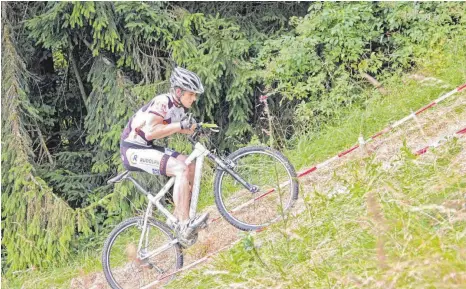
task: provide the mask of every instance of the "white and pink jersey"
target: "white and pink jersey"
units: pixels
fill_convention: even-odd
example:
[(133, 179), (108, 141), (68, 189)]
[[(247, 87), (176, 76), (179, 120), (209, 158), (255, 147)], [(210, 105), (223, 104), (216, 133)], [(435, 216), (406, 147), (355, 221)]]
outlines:
[(137, 111), (135, 115), (131, 117), (121, 136), (121, 141), (123, 141), (144, 146), (151, 146), (151, 141), (146, 139), (145, 134), (155, 125), (159, 125), (156, 123), (149, 123), (148, 121), (150, 114), (154, 114), (163, 118), (163, 124), (169, 124), (173, 122), (179, 122), (185, 115), (185, 111), (183, 107), (181, 107), (171, 94), (163, 94), (155, 97), (147, 104)]

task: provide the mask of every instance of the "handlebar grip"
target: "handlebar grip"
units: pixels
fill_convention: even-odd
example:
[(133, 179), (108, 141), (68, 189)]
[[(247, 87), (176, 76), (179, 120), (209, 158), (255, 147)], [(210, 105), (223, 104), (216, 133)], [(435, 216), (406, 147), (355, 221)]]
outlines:
[(194, 145), (195, 145), (197, 141), (196, 138), (201, 130), (204, 128), (209, 128), (211, 131), (218, 132), (218, 130), (214, 130), (213, 127), (218, 128), (218, 126), (214, 124), (205, 124), (201, 122), (197, 123), (196, 122), (196, 127), (193, 134), (190, 136), (188, 136), (188, 140)]

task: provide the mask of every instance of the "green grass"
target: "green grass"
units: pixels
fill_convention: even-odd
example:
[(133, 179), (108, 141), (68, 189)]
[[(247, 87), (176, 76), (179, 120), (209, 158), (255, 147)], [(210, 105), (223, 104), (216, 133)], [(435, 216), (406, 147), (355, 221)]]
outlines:
[(83, 251), (77, 256), (76, 256), (65, 266), (58, 268), (51, 268), (46, 270), (40, 271), (35, 270), (26, 272), (19, 272), (13, 276), (15, 277), (2, 278), (2, 288), (69, 288), (72, 278), (102, 270), (100, 262), (100, 253), (98, 248), (91, 250), (91, 249)]
[[(209, 265), (194, 270), (170, 284), (170, 288), (223, 288), (236, 285), (241, 288), (327, 288), (331, 287), (348, 288), (408, 287), (413, 288), (465, 288), (466, 284), (465, 220), (451, 223), (451, 216), (428, 205), (441, 205), (448, 201), (464, 200), (466, 185), (464, 173), (450, 163), (463, 148), (453, 142), (438, 152), (438, 158), (433, 163), (421, 164), (405, 155), (401, 155), (402, 165), (397, 171), (381, 172), (379, 164), (370, 159), (365, 159), (362, 166), (354, 162), (347, 165), (349, 173), (346, 180), (350, 187), (350, 194), (330, 199), (321, 192), (315, 191), (304, 194), (307, 209), (300, 217), (286, 224), (278, 224), (260, 235), (244, 237), (260, 247), (245, 246), (244, 242), (221, 254)], [(364, 107), (348, 109), (340, 120), (316, 133), (302, 136), (293, 148), (285, 152), (297, 169), (314, 165), (353, 145), (361, 133), (366, 139), (388, 125), (458, 86), (466, 81), (466, 55), (463, 38), (431, 51), (416, 72), (443, 80), (450, 87), (444, 88), (423, 86), (405, 77), (395, 77), (386, 81), (385, 87), (390, 91), (390, 95), (383, 96), (372, 90), (367, 92), (371, 97)], [(40, 271), (19, 272), (13, 276), (2, 276), (2, 288), (68, 288), (71, 279), (80, 275), (101, 271), (100, 252), (104, 239), (92, 241), (93, 245), (74, 256), (66, 266)], [(213, 204), (213, 175), (208, 175), (204, 181), (199, 202), (200, 209)], [(254, 251), (258, 253), (266, 266), (262, 265)], [(465, 108), (459, 107), (456, 112), (461, 113)]]
[[(325, 127), (319, 132), (300, 136), (293, 148), (286, 152), (287, 156), (298, 169), (316, 164), (357, 143), (358, 137), (362, 135), (366, 139), (398, 120), (419, 109), (425, 105), (466, 82), (466, 50), (460, 40), (450, 43), (445, 51), (433, 50), (416, 72), (427, 77), (433, 77), (443, 80), (448, 89), (437, 86), (423, 86), (406, 76), (389, 78), (384, 85), (391, 92), (387, 95), (382, 95), (375, 90), (367, 91), (368, 100), (364, 107), (352, 107), (347, 109), (339, 120), (332, 124)], [(431, 110), (437, 110), (434, 106)], [(465, 108), (457, 108), (461, 110)]]
[(466, 284), (466, 252), (463, 247), (466, 242), (466, 215), (459, 210), (447, 212), (437, 208), (449, 208), (449, 204), (465, 203), (464, 198), (466, 191), (465, 172), (460, 170), (459, 153), (466, 148), (453, 141), (434, 153), (439, 157), (434, 162), (422, 162), (401, 152), (399, 161), (401, 165), (396, 170), (386, 171), (372, 158), (350, 162), (345, 167), (347, 173), (343, 178), (350, 186), (350, 194), (329, 198), (319, 191), (309, 192), (305, 195), (306, 210), (298, 217), (285, 224), (277, 224), (265, 232), (255, 236), (253, 241), (261, 261), (244, 242), (237, 245), (229, 251), (221, 253), (212, 263), (194, 270), (171, 283), (167, 288), (224, 288), (235, 285), (241, 288), (386, 288), (463, 288)]

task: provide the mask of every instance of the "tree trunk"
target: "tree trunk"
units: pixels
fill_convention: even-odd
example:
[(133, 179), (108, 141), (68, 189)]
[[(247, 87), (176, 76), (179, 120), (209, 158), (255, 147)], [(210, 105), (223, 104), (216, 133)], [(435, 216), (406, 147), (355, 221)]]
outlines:
[(70, 54), (70, 58), (73, 69), (81, 94), (84, 104), (86, 107), (86, 109), (88, 109), (87, 104), (87, 95), (85, 91), (84, 87), (77, 63), (76, 59), (73, 52), (74, 52), (74, 48), (72, 44), (70, 38), (69, 40), (69, 45), (70, 45), (69, 49), (71, 50)]

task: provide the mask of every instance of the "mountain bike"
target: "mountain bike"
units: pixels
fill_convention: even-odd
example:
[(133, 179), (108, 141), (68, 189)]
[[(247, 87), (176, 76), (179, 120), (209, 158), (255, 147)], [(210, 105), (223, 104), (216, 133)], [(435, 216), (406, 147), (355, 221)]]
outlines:
[[(215, 164), (214, 195), (216, 205), (221, 215), (233, 226), (244, 231), (259, 230), (276, 221), (285, 217), (297, 199), (299, 189), (295, 169), (287, 159), (277, 150), (263, 146), (244, 147), (223, 158), (216, 155), (197, 140), (201, 132), (216, 131), (216, 125), (199, 123), (193, 134), (188, 137), (193, 146), (193, 150), (186, 160), (187, 165), (195, 161), (195, 173), (189, 215), (190, 219), (194, 219), (196, 215), (203, 164), (205, 156)], [(126, 171), (108, 181), (109, 184), (128, 180), (132, 181), (136, 188), (147, 197), (148, 205), (143, 216), (133, 217), (123, 221), (114, 228), (105, 242), (102, 255), (102, 263), (105, 277), (112, 288), (152, 288), (152, 284), (166, 282), (172, 278), (175, 272), (183, 267), (183, 248), (187, 246), (180, 243), (174, 230), (165, 223), (154, 218), (153, 213), (154, 206), (174, 225), (178, 224), (178, 220), (161, 202), (174, 183), (175, 177), (171, 177), (157, 194), (153, 194), (142, 187), (131, 175), (131, 171)], [(192, 231), (196, 237), (199, 228)], [(197, 238), (193, 238), (193, 245)]]

